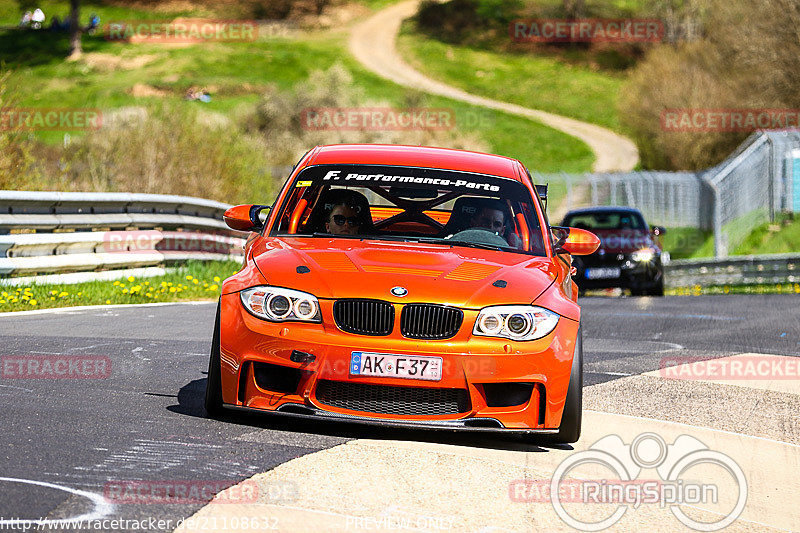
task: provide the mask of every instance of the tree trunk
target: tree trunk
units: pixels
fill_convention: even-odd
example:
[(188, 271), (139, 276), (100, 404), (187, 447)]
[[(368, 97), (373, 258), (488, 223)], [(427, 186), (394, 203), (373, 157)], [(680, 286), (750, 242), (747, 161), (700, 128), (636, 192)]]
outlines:
[(80, 1), (78, 0), (70, 0), (70, 57), (73, 58), (80, 56), (82, 52), (81, 37), (81, 30), (79, 21)]
[(583, 18), (585, 11), (585, 0), (563, 0), (563, 7), (566, 19), (574, 19)]

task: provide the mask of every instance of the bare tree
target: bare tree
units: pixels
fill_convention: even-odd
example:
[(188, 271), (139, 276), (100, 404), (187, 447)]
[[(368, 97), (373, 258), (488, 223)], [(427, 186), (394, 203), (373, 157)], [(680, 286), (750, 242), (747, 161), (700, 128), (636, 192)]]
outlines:
[(563, 7), (564, 13), (566, 18), (571, 19), (577, 19), (585, 16), (585, 0), (563, 0)]

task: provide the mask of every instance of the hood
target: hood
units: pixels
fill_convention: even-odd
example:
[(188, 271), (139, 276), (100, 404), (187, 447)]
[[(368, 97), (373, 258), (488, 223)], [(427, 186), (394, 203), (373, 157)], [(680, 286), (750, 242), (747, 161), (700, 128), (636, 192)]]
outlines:
[[(552, 284), (556, 276), (556, 269), (548, 258), (505, 252), (428, 244), (328, 238), (261, 238), (253, 247), (253, 259), (269, 284), (306, 291), (322, 299), (355, 298), (368, 298), (400, 303), (429, 302), (474, 309), (497, 304), (527, 304), (532, 302)], [(394, 296), (390, 291), (395, 286), (404, 287), (409, 293), (404, 297)], [(504, 287), (492, 285), (499, 280), (505, 281)]]
[(591, 231), (600, 239), (601, 243), (599, 249), (594, 253), (630, 253), (644, 248), (651, 247), (661, 249), (648, 230), (616, 229), (611, 230), (605, 229), (592, 229)]

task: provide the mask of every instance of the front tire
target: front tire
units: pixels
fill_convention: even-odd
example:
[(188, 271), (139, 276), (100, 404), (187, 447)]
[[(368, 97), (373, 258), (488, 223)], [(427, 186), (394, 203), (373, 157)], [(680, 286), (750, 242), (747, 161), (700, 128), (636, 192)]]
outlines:
[(209, 418), (217, 418), (221, 416), (223, 412), (220, 360), (220, 304), (218, 304), (210, 354), (205, 396), (205, 407), (206, 413)]
[(647, 294), (653, 296), (664, 296), (664, 281), (663, 276), (647, 291)]
[(562, 418), (558, 433), (553, 438), (554, 442), (561, 444), (565, 444), (577, 442), (580, 438), (582, 421), (582, 403), (583, 369), (582, 331), (580, 327), (577, 336), (568, 389)]

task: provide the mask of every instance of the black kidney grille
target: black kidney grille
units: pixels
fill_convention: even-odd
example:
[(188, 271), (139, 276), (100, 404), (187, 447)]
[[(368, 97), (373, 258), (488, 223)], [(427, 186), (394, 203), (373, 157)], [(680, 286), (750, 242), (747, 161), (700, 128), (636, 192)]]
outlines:
[(422, 416), (451, 415), (469, 412), (469, 393), (464, 389), (408, 387), (389, 386), (327, 380), (319, 380), (315, 391), (316, 398), (320, 403), (334, 407), (361, 412), (407, 416)]
[(343, 299), (335, 302), (333, 308), (334, 318), (338, 327), (344, 331), (355, 334), (379, 336), (389, 335), (393, 329), (394, 319), (394, 307), (390, 303), (378, 300)]
[(406, 337), (420, 339), (445, 339), (453, 337), (460, 329), (463, 319), (463, 312), (459, 309), (445, 306), (428, 304), (409, 304), (403, 307), (401, 315), (401, 334)]

